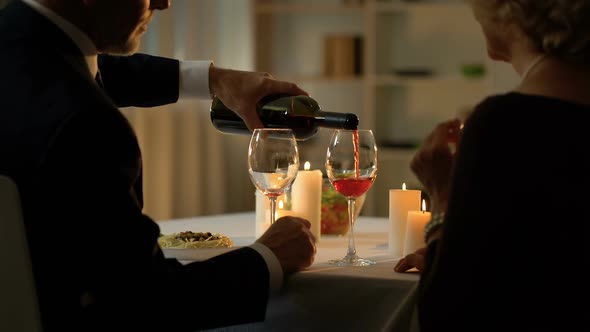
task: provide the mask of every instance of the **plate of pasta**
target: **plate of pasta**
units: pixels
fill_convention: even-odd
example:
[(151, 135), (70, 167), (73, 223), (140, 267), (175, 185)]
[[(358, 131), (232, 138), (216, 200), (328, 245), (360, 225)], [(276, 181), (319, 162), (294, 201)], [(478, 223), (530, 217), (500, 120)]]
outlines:
[(227, 236), (220, 234), (213, 234), (209, 232), (199, 232), (185, 231), (180, 233), (162, 234), (158, 239), (158, 243), (163, 252), (165, 257), (170, 258), (174, 258), (182, 260), (204, 260), (229, 251), (237, 249), (232, 239)]
[(165, 235), (161, 235), (158, 239), (158, 243), (162, 249), (172, 249), (170, 248), (178, 249), (214, 248), (230, 248), (234, 246), (233, 241), (227, 236), (220, 234), (213, 234), (209, 232), (198, 232), (186, 231), (184, 232), (176, 233)]

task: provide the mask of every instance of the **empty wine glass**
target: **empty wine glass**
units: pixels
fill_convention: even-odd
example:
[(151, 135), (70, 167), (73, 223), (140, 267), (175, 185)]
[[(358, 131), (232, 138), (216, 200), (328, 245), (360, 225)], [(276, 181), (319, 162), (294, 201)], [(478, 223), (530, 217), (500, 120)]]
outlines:
[(276, 198), (284, 193), (290, 186), (294, 180), (297, 174), (299, 166), (299, 158), (297, 144), (292, 129), (286, 129), (262, 128), (264, 129), (255, 129), (250, 140), (248, 156), (249, 175), (253, 183), (258, 190), (269, 198), (270, 202), (270, 220), (271, 224), (275, 222)]
[(335, 264), (339, 266), (365, 266), (375, 264), (373, 261), (358, 257), (356, 253), (354, 234), (355, 214), (355, 203), (357, 198), (369, 190), (373, 183), (377, 174), (377, 148), (373, 134), (371, 130), (336, 130), (333, 135), (327, 151), (326, 166), (328, 177), (333, 187), (339, 192), (346, 197), (348, 202), (349, 230), (349, 241), (347, 254), (343, 259), (329, 261), (331, 264)]

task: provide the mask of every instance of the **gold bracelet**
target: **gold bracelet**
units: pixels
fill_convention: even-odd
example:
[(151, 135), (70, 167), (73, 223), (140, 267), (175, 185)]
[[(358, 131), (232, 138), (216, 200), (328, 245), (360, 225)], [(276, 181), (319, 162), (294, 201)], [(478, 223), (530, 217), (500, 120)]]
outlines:
[(434, 230), (443, 224), (445, 215), (444, 211), (439, 213), (434, 213), (431, 218), (431, 219), (426, 225), (424, 231), (424, 236), (425, 244)]

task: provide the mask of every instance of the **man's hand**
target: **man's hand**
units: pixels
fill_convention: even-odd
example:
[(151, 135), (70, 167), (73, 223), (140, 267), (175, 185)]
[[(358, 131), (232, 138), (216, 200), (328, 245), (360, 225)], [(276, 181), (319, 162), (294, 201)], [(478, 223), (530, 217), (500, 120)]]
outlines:
[(271, 250), (275, 254), (282, 266), (284, 273), (289, 273), (298, 271), (311, 265), (315, 257), (316, 251), (315, 239), (310, 230), (311, 224), (307, 220), (297, 217), (287, 216), (278, 219), (256, 242), (263, 244)]
[(269, 95), (277, 94), (298, 95), (308, 95), (308, 93), (298, 87), (296, 84), (277, 80), (267, 73), (242, 71), (219, 68), (212, 65), (210, 68), (209, 79), (210, 92), (221, 100), (223, 104), (240, 116), (251, 131), (257, 128), (264, 127), (256, 112), (256, 106), (261, 99)]
[(394, 268), (395, 272), (405, 272), (413, 268), (417, 268), (420, 272), (424, 267), (426, 248), (421, 248), (412, 253), (407, 255), (398, 262)]

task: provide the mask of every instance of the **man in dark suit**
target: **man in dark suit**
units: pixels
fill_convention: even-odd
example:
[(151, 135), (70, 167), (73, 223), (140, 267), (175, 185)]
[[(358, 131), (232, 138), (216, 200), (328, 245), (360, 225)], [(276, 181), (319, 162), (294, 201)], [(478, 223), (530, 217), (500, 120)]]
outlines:
[[(132, 128), (117, 108), (123, 106), (152, 106), (175, 102), (183, 89), (196, 87), (198, 95), (216, 95), (245, 119), (251, 129), (262, 125), (253, 110), (257, 100), (270, 93), (305, 93), (291, 83), (277, 81), (262, 73), (241, 72), (218, 68), (209, 63), (185, 64), (175, 60), (144, 55), (96, 57), (98, 53), (131, 54), (137, 50), (140, 38), (155, 11), (168, 8), (169, 0), (13, 0), (0, 14), (0, 173), (14, 178), (20, 190), (44, 330), (75, 331), (98, 330), (189, 330), (263, 320), (270, 290), (280, 286), (283, 275), (309, 266), (313, 260), (315, 245), (306, 220), (292, 217), (280, 219), (255, 244), (203, 262), (182, 265), (178, 261), (165, 259), (157, 243), (159, 228), (151, 219), (142, 213), (142, 169), (140, 149)], [(110, 225), (116, 225), (118, 232), (114, 234)]]

